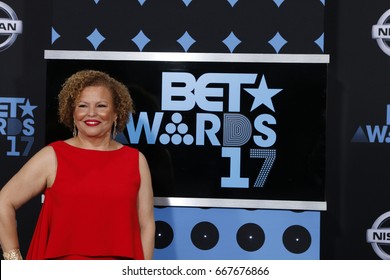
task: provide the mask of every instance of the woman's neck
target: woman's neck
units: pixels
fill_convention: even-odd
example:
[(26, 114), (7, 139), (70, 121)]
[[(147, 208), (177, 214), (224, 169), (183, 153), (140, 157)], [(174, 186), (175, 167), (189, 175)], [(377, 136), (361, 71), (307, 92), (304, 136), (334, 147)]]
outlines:
[(98, 137), (94, 138), (90, 137), (84, 137), (80, 135), (75, 136), (75, 137), (68, 139), (68, 143), (69, 143), (77, 147), (86, 149), (99, 150), (105, 151), (114, 150), (118, 149), (121, 145), (110, 137)]

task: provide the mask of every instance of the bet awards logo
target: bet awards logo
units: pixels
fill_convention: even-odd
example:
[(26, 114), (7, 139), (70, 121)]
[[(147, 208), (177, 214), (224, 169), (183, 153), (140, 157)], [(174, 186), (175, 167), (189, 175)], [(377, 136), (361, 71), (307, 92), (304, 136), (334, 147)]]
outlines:
[[(272, 148), (277, 141), (277, 134), (275, 129), (277, 122), (273, 98), (283, 90), (281, 89), (268, 87), (265, 76), (254, 73), (205, 73), (197, 78), (191, 73), (183, 72), (162, 72), (161, 112), (140, 112), (138, 118), (131, 117), (127, 125), (128, 135), (131, 144), (139, 144), (141, 133), (145, 135), (147, 144), (154, 144), (158, 141), (163, 145), (171, 144), (176, 145), (182, 144), (189, 146), (211, 146), (221, 150), (221, 157), (230, 161), (229, 176), (221, 178), (221, 188), (250, 188), (249, 179), (240, 174), (242, 158), (249, 158), (261, 163), (252, 187), (263, 187), (270, 172), (276, 157), (276, 149)], [(250, 106), (242, 108), (242, 100), (250, 100)], [(191, 123), (187, 123), (190, 118)]]
[(390, 104), (387, 104), (387, 108), (386, 123), (385, 125), (364, 125), (358, 127), (351, 141), (351, 142), (356, 143), (390, 143)]
[(386, 260), (390, 260), (390, 251), (387, 249), (387, 252), (385, 249), (389, 247), (390, 243), (390, 223), (388, 227), (385, 227), (386, 222), (390, 222), (390, 211), (383, 214), (377, 218), (372, 227), (372, 228), (367, 230), (366, 237), (367, 242), (371, 244), (373, 249), (378, 256), (382, 259)]
[(384, 53), (390, 56), (390, 10), (388, 10), (382, 15), (378, 21), (378, 23), (372, 27), (372, 38), (376, 40), (379, 46)]
[(0, 136), (6, 136), (6, 148), (7, 146), (6, 156), (28, 156), (30, 150), (33, 144), (35, 129), (34, 127), (35, 123), (33, 111), (37, 106), (31, 105), (29, 99), (25, 98), (5, 97), (0, 97)]
[[(23, 26), (22, 21), (18, 20), (17, 16), (13, 9), (3, 2), (0, 2), (0, 52), (5, 50), (9, 48), (15, 41), (18, 35), (22, 33)], [(1, 11), (6, 14), (7, 18), (1, 18), (2, 14)], [(3, 42), (3, 37), (5, 39)]]

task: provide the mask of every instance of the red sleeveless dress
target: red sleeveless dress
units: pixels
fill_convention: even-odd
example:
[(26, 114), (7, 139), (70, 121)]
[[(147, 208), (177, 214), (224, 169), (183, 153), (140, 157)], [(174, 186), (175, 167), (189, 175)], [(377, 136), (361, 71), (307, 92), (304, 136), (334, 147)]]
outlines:
[(140, 185), (139, 160), (139, 150), (125, 146), (115, 151), (100, 151), (77, 148), (61, 141), (50, 144), (56, 154), (58, 164), (56, 177), (53, 186), (45, 190), (45, 197), (37, 224), (26, 259), (144, 259), (143, 254), (137, 208), (137, 198)]

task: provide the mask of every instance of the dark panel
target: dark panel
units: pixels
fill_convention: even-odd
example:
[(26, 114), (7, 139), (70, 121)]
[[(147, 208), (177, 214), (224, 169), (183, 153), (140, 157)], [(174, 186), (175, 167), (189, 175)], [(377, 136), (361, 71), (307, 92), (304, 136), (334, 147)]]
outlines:
[(324, 201), (324, 164), (325, 118), (326, 64), (238, 63), (213, 63), (201, 62), (181, 63), (169, 62), (48, 60), (48, 141), (69, 137), (70, 133), (64, 134), (56, 121), (56, 97), (65, 78), (77, 70), (91, 68), (106, 71), (126, 84), (130, 89), (137, 112), (122, 135), (124, 142), (137, 147), (146, 155), (151, 166), (156, 197), (226, 198)]

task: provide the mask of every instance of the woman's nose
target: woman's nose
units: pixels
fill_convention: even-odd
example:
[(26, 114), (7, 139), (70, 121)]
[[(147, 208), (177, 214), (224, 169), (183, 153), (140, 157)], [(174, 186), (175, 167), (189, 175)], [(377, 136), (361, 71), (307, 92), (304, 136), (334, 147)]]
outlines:
[(88, 111), (88, 115), (91, 116), (92, 116), (96, 115), (96, 109), (92, 106), (91, 106)]

